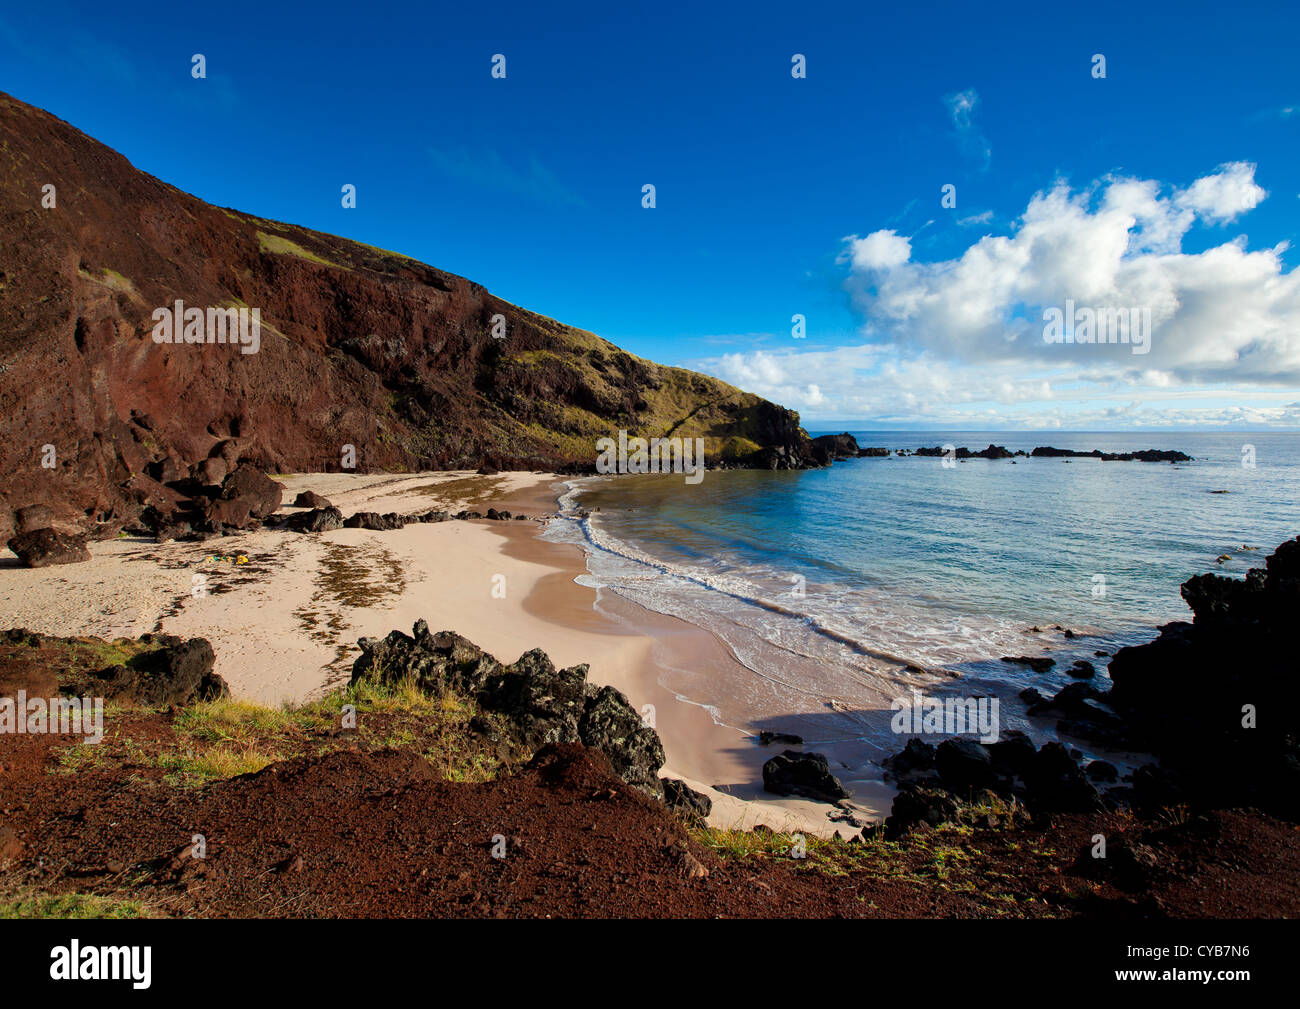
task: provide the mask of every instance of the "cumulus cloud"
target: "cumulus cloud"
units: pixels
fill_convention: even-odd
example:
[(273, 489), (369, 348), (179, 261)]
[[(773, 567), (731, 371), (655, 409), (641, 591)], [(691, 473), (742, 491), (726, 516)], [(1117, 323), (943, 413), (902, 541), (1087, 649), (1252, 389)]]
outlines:
[[(1033, 196), (1009, 235), (986, 235), (954, 259), (932, 262), (913, 260), (909, 239), (890, 230), (846, 238), (843, 259), (850, 266), (847, 288), (873, 337), (957, 361), (1049, 364), (1071, 359), (1090, 368), (1102, 360), (1113, 370), (1152, 369), (1169, 372), (1175, 379), (1300, 384), (1300, 275), (1283, 270), (1284, 245), (1250, 252), (1244, 235), (1197, 253), (1182, 252), (1182, 240), (1195, 223), (1224, 224), (1253, 208), (1266, 194), (1254, 181), (1254, 165), (1233, 162), (1183, 188), (1165, 193), (1158, 181), (1110, 178), (1076, 193), (1063, 181)], [(1149, 309), (1152, 321), (1150, 354), (1138, 359), (1125, 344), (1048, 344), (1043, 339), (1043, 309), (1067, 304), (1103, 309)]]
[(893, 229), (874, 232), (861, 240), (854, 235), (844, 239), (850, 245), (853, 268), (860, 271), (888, 270), (905, 264), (911, 258), (911, 245), (909, 239), (898, 235)]
[(1252, 209), (1268, 194), (1254, 182), (1254, 164), (1238, 162), (1223, 166), (1218, 173), (1197, 180), (1176, 198), (1178, 205), (1191, 211), (1209, 221), (1224, 223), (1231, 221), (1241, 214)]
[[(1232, 162), (1182, 188), (1144, 179), (1109, 177), (1075, 192), (1064, 180), (1033, 196), (1007, 234), (982, 236), (952, 260), (917, 260), (911, 238), (890, 228), (844, 238), (839, 261), (846, 271), (845, 287), (864, 324), (857, 346), (808, 347), (729, 354), (699, 364), (721, 378), (815, 416), (971, 424), (1135, 426), (1192, 423), (1227, 425), (1297, 424), (1300, 412), (1283, 389), (1300, 385), (1300, 274), (1283, 269), (1286, 244), (1251, 251), (1246, 235), (1224, 235), (1220, 229), (1244, 216), (1268, 195), (1255, 181), (1255, 165)], [(1071, 301), (1077, 306), (1149, 309), (1151, 318), (1149, 354), (1136, 355), (1128, 344), (1045, 343), (1043, 311)], [(1198, 252), (1183, 252), (1185, 237), (1199, 225), (1219, 242)], [(1204, 405), (1216, 401), (1240, 404), (1231, 408)]]
[(974, 430), (1014, 427), (1033, 430), (1068, 429), (1110, 429), (1196, 425), (1220, 427), (1300, 427), (1300, 404), (1273, 389), (1233, 390), (1231, 405), (1205, 405), (1218, 397), (1213, 386), (1182, 386), (1165, 373), (1147, 370), (1116, 378), (1104, 372), (1065, 368), (1023, 372), (987, 364), (959, 365), (924, 354), (909, 358), (896, 357), (890, 347), (872, 343), (853, 346), (802, 351), (758, 351), (752, 354), (732, 354), (696, 363), (704, 371), (799, 411), (805, 421), (865, 419), (884, 425), (945, 427)]

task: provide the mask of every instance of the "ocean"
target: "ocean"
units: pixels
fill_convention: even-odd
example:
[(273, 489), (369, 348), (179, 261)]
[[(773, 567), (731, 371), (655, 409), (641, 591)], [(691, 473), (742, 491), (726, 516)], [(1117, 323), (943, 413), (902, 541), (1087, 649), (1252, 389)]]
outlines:
[[(1064, 670), (1078, 658), (1095, 663), (1099, 688), (1107, 688), (1104, 652), (1152, 639), (1160, 623), (1191, 618), (1178, 589), (1187, 576), (1210, 571), (1240, 576), (1281, 542), (1300, 534), (1300, 433), (852, 432), (861, 447), (1004, 446), (1012, 451), (1044, 445), (1081, 450), (1180, 449), (1195, 460), (1178, 464), (1066, 459), (968, 460), (946, 468), (937, 457), (852, 458), (824, 469), (797, 472), (719, 471), (690, 486), (681, 475), (594, 477), (573, 481), (563, 502), (566, 516), (549, 524), (545, 538), (582, 545), (588, 557), (583, 581), (597, 589), (597, 607), (626, 620), (626, 601), (704, 627), (726, 643), (745, 671), (726, 682), (692, 671), (689, 656), (663, 649), (663, 683), (685, 701), (706, 707), (717, 722), (746, 731), (768, 728), (796, 733), (851, 772), (871, 777), (876, 764), (905, 741), (890, 729), (891, 702), (913, 694), (999, 697), (1002, 729), (1022, 729), (1040, 742), (1055, 737), (1055, 720), (1027, 719), (1016, 695), (1030, 685), (1049, 695), (1071, 680)], [(1057, 665), (1045, 674), (999, 661), (1002, 656), (1049, 655)], [(1092, 756), (1096, 751), (1080, 740), (1062, 740)]]

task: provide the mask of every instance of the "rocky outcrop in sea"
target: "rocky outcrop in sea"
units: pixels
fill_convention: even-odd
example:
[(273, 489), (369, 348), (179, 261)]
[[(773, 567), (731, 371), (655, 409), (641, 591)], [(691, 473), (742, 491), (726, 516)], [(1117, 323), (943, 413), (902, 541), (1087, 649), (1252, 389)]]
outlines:
[(1241, 580), (1210, 573), (1192, 577), (1180, 587), (1194, 620), (1168, 623), (1151, 643), (1120, 649), (1109, 662), (1110, 690), (1082, 677), (1048, 698), (1032, 687), (1021, 694), (1031, 717), (1056, 717), (1058, 730), (1106, 749), (1149, 754), (1153, 758), (1120, 781), (1115, 767), (1105, 759), (1083, 763), (1057, 742), (1035, 749), (1026, 736), (1012, 732), (993, 745), (966, 739), (947, 739), (936, 747), (915, 738), (884, 763), (901, 788), (887, 829), (898, 833), (919, 822), (941, 822), (982, 792), (1016, 800), (1035, 813), (1075, 812), (1129, 805), (1143, 812), (1252, 808), (1300, 822), (1300, 674), (1292, 623), (1300, 607), (1300, 539), (1285, 542)]

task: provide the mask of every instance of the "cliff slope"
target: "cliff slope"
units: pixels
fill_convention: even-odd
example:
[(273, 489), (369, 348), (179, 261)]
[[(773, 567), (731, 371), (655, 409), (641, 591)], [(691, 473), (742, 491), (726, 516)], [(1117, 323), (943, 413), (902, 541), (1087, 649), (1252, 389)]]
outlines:
[[(108, 534), (148, 504), (168, 505), (173, 493), (164, 485), (194, 475), (209, 456), (278, 471), (338, 470), (347, 444), (354, 446), (358, 471), (493, 467), (580, 470), (594, 466), (597, 439), (625, 429), (632, 435), (704, 437), (709, 465), (801, 466), (811, 461), (811, 448), (796, 414), (712, 378), (640, 359), (595, 336), (506, 303), (470, 281), (411, 259), (329, 235), (212, 206), (135, 169), (124, 157), (43, 111), (0, 93), (0, 424), (0, 471), (6, 476), (0, 508), (0, 541), (9, 535), (17, 508), (36, 503), (52, 505), (58, 519)], [(259, 308), (262, 336), (256, 354), (226, 344), (155, 344), (153, 312), (179, 300), (188, 308)], [(493, 318), (504, 317), (504, 338), (493, 338)], [(54, 207), (42, 206), (47, 184), (55, 187)]]

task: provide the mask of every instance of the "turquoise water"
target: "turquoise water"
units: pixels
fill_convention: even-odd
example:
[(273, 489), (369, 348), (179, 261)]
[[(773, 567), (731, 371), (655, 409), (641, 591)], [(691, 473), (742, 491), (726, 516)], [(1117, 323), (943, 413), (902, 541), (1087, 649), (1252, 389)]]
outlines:
[[(933, 691), (959, 674), (961, 690), (1011, 696), (1030, 683), (1047, 692), (1068, 681), (1062, 668), (1078, 656), (1105, 666), (1093, 653), (1149, 639), (1160, 623), (1190, 617), (1177, 588), (1191, 574), (1214, 570), (1239, 576), (1283, 540), (1300, 534), (1300, 433), (1124, 434), (852, 431), (860, 445), (910, 449), (945, 444), (981, 449), (991, 443), (1025, 451), (1041, 445), (1084, 450), (1180, 449), (1195, 460), (1182, 464), (1050, 459), (970, 460), (945, 468), (939, 458), (864, 458), (806, 472), (710, 472), (694, 487), (679, 476), (628, 476), (579, 481), (569, 499), (592, 513), (588, 520), (558, 523), (547, 535), (586, 546), (590, 585), (712, 629), (754, 675), (743, 687), (695, 682), (686, 668), (671, 676), (673, 689), (737, 728), (802, 725), (827, 739), (891, 746), (867, 712), (917, 684)], [(1041, 653), (1058, 658), (1058, 670), (1042, 676), (1000, 662), (999, 656)], [(1246, 445), (1254, 446), (1254, 467), (1241, 465)]]

